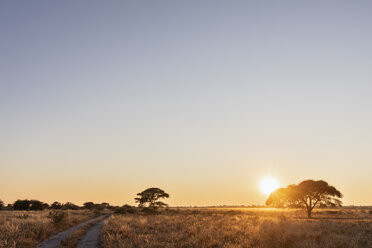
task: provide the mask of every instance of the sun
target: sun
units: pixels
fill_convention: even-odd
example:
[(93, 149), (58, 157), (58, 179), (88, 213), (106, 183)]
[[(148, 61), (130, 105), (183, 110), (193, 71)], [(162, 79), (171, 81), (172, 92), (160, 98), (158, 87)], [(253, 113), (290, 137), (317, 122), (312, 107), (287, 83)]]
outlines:
[(260, 183), (260, 188), (263, 193), (267, 195), (268, 195), (274, 191), (275, 190), (279, 188), (279, 183), (277, 179), (270, 176), (263, 178)]

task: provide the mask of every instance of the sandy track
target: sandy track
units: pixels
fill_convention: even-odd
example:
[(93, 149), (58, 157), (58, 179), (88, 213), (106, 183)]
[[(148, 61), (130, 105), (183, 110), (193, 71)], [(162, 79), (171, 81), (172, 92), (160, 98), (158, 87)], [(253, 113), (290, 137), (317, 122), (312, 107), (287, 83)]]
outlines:
[(100, 248), (100, 236), (102, 228), (104, 224), (104, 221), (108, 219), (110, 217), (108, 217), (96, 224), (90, 229), (89, 229), (87, 233), (82, 237), (77, 246), (77, 248)]
[(84, 226), (97, 220), (104, 218), (104, 216), (100, 216), (95, 218), (94, 218), (70, 228), (55, 235), (39, 244), (36, 248), (58, 248), (62, 241), (75, 231)]

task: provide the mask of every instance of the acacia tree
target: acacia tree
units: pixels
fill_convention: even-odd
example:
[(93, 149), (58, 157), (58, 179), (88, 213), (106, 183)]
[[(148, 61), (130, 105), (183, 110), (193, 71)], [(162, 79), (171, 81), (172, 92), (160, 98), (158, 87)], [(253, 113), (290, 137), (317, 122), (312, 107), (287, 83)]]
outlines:
[(326, 182), (322, 180), (317, 181), (311, 180), (306, 180), (296, 185), (290, 185), (285, 188), (280, 188), (270, 194), (270, 195), (266, 202), (266, 205), (276, 207), (299, 207), (306, 208), (307, 212), (308, 218), (311, 218), (311, 214), (313, 209), (318, 205), (333, 206), (340, 206), (343, 204), (340, 200), (342, 196), (341, 192), (334, 187), (330, 185)]
[(139, 204), (139, 207), (142, 207), (148, 204), (148, 206), (154, 208), (167, 206), (168, 205), (158, 200), (162, 198), (169, 198), (169, 194), (166, 193), (162, 190), (158, 188), (149, 188), (137, 194), (140, 197), (135, 198), (135, 202)]
[(0, 210), (2, 210), (4, 206), (4, 202), (0, 199)]

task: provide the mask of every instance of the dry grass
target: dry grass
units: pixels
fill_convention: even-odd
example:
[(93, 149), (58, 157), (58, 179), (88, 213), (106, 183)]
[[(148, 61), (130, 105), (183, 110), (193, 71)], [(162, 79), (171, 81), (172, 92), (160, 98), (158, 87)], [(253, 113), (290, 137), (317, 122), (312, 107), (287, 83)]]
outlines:
[(372, 247), (372, 215), (366, 210), (351, 209), (318, 211), (314, 213), (314, 219), (310, 220), (306, 219), (304, 211), (286, 211), (251, 209), (201, 209), (197, 210), (188, 210), (170, 211), (155, 215), (130, 215), (114, 216), (105, 223), (102, 234), (102, 243), (104, 248), (136, 247), (140, 248), (171, 247), (193, 248), (198, 247), (211, 247), (241, 248), (246, 247), (269, 248), (359, 248)]
[(0, 248), (14, 248), (33, 247), (50, 236), (93, 217), (94, 215), (92, 212), (83, 210), (72, 211), (66, 210), (67, 214), (67, 220), (58, 225), (53, 224), (48, 216), (50, 211), (47, 210), (43, 211), (0, 211)]

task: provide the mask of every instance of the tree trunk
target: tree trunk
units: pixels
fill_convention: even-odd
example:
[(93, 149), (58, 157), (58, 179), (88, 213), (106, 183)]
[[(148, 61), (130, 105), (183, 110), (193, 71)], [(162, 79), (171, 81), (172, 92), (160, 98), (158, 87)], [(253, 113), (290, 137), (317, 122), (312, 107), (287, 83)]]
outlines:
[(311, 213), (312, 209), (308, 207), (307, 210), (307, 214), (309, 219), (312, 218)]

